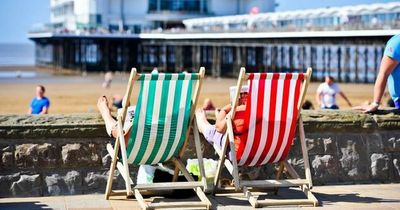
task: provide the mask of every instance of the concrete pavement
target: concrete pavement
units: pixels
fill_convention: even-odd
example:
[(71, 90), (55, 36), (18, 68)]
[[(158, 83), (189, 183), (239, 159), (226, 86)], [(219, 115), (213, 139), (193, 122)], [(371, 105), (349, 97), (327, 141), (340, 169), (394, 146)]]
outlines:
[[(317, 209), (372, 209), (400, 209), (400, 184), (374, 184), (370, 185), (346, 185), (324, 186), (317, 186), (313, 188), (314, 195), (319, 199), (321, 205)], [(137, 202), (133, 199), (127, 199), (123, 196), (116, 196), (108, 201), (104, 199), (104, 195), (100, 194), (94, 194), (90, 195), (59, 196), (47, 197), (8, 198), (0, 198), (0, 210), (12, 210), (16, 209), (27, 210), (41, 210), (46, 209), (69, 210), (125, 210), (140, 209)], [(245, 199), (242, 194), (230, 194), (224, 195), (208, 196), (216, 208), (224, 210), (233, 209), (241, 210), (252, 209), (249, 203)], [(295, 190), (284, 189), (279, 191), (279, 196), (285, 197), (289, 196), (293, 197), (301, 197), (302, 194)], [(311, 207), (293, 207), (267, 208), (270, 209), (315, 209)], [(153, 198), (156, 202), (161, 198)]]

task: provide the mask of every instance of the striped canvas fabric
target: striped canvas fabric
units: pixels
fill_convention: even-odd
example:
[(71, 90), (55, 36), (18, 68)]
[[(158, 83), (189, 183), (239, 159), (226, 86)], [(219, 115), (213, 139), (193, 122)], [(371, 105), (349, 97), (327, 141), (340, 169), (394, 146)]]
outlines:
[(160, 163), (170, 159), (173, 155), (177, 155), (185, 140), (186, 134), (188, 127), (192, 102), (193, 82), (196, 82), (199, 78), (198, 74), (143, 74), (139, 76), (140, 90), (136, 107), (130, 138), (127, 147), (128, 162), (136, 165)]
[(248, 132), (239, 137), (240, 141), (237, 149), (237, 153), (236, 157), (239, 165), (245, 165), (250, 166), (261, 165), (280, 161), (285, 159), (291, 146), (294, 137), (296, 126), (296, 119), (299, 111), (297, 107), (299, 101), (301, 89), (305, 75), (302, 73), (255, 73), (253, 74), (248, 74), (249, 92), (247, 103), (244, 116), (245, 125), (247, 126)]

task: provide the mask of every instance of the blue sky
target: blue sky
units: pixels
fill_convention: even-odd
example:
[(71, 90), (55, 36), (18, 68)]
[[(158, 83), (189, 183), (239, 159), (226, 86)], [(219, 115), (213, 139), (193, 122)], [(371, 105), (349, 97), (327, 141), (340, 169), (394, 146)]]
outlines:
[[(26, 35), (31, 26), (36, 23), (49, 22), (49, 5), (50, 0), (0, 0), (0, 43), (30, 43)], [(366, 4), (382, 2), (394, 2), (397, 0), (275, 0), (279, 5), (277, 11), (293, 10), (298, 9), (317, 8), (322, 7), (360, 4)]]

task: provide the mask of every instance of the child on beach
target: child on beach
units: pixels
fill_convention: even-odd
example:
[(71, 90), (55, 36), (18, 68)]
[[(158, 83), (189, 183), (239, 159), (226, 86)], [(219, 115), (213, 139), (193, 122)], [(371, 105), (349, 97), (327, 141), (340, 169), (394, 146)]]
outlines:
[(50, 102), (48, 98), (44, 96), (45, 92), (45, 87), (41, 85), (38, 85), (36, 88), (36, 95), (32, 100), (30, 104), (30, 107), (28, 111), (28, 114), (48, 114), (49, 106), (50, 106)]

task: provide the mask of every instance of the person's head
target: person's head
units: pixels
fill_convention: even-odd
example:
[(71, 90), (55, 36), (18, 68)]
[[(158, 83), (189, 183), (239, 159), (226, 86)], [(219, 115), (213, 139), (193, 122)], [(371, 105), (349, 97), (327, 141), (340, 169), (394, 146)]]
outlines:
[(334, 81), (334, 78), (331, 76), (325, 76), (325, 84), (326, 82), (329, 86), (333, 85)]
[(240, 95), (238, 100), (238, 104), (241, 105), (246, 105), (248, 96), (248, 92), (240, 92)]
[(42, 85), (37, 85), (36, 90), (36, 96), (41, 98), (44, 97), (45, 91), (45, 87)]
[(305, 101), (304, 102), (302, 106), (302, 109), (307, 110), (313, 110), (314, 108), (314, 107), (311, 101), (307, 100)]

